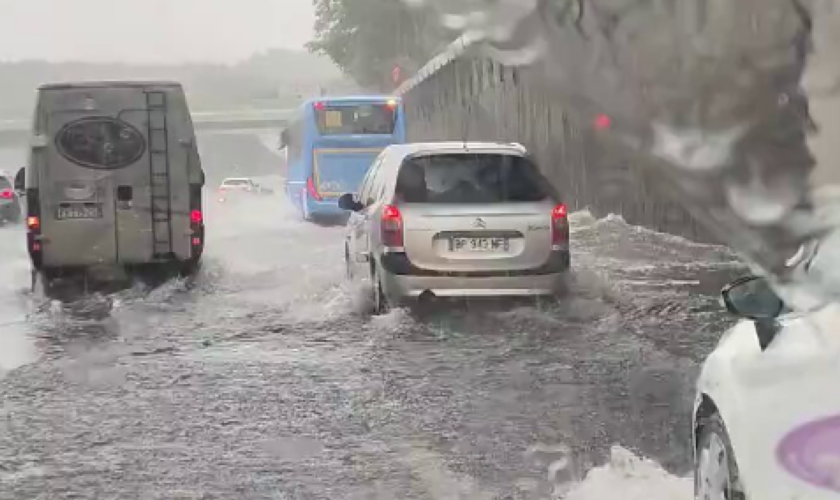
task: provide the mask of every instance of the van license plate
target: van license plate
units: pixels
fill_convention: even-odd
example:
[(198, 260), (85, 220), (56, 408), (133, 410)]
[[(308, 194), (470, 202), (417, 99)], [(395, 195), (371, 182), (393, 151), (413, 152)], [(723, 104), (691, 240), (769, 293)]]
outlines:
[(78, 206), (73, 206), (59, 207), (57, 211), (57, 219), (60, 220), (97, 219), (102, 218), (102, 210), (101, 206), (88, 206), (80, 205)]
[(498, 252), (508, 252), (510, 249), (509, 238), (469, 238), (459, 237), (450, 239), (450, 250), (454, 252), (487, 252), (491, 253)]

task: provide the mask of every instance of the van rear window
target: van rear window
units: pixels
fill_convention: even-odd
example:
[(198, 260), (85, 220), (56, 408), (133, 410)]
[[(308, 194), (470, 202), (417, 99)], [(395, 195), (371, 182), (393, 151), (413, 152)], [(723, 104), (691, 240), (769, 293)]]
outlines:
[(56, 133), (55, 142), (58, 152), (65, 158), (71, 162), (84, 167), (95, 169), (117, 169), (124, 168), (135, 163), (144, 155), (146, 148), (146, 142), (142, 133), (132, 125), (121, 120), (105, 116), (82, 118), (66, 124)]
[(397, 179), (396, 194), (402, 202), (412, 203), (478, 204), (514, 202), (536, 202), (557, 198), (550, 184), (529, 159), (515, 155), (479, 154), (445, 154), (410, 158), (402, 165)]

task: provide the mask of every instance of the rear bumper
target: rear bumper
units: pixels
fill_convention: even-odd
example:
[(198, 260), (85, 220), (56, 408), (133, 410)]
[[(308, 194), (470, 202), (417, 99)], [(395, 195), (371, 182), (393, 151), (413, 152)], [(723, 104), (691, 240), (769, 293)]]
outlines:
[(379, 262), (384, 293), (392, 303), (398, 303), (418, 297), (426, 292), (430, 292), (439, 297), (475, 297), (534, 296), (555, 295), (565, 290), (570, 262), (569, 252), (555, 252), (543, 266), (532, 269), (500, 272), (496, 271), (451, 272), (444, 273), (421, 269), (413, 265), (404, 253), (383, 254)]

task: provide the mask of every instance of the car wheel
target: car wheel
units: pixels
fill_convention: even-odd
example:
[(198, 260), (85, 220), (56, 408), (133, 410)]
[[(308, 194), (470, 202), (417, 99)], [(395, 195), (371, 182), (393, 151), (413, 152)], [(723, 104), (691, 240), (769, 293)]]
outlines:
[(345, 244), (344, 260), (345, 264), (345, 277), (347, 281), (353, 281), (353, 271), (351, 267), (349, 251), (349, 247)]
[(728, 434), (722, 420), (718, 414), (714, 414), (700, 422), (697, 455), (695, 466), (695, 499), (700, 500), (745, 500), (746, 497), (742, 491), (738, 469)]
[(385, 314), (390, 311), (390, 307), (382, 285), (382, 281), (375, 267), (372, 273), (373, 307), (373, 313), (377, 315)]
[(555, 286), (554, 295), (555, 299), (563, 299), (567, 298), (571, 294), (572, 286), (572, 281), (573, 277), (571, 272), (567, 271), (558, 281)]

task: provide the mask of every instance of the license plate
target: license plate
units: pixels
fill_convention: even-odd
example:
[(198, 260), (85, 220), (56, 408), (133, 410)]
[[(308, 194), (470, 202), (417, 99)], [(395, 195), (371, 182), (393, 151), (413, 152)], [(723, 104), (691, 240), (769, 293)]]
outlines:
[(321, 181), (319, 184), (319, 191), (326, 193), (343, 193), (346, 191), (342, 182), (336, 181)]
[(72, 206), (59, 207), (57, 211), (57, 219), (60, 220), (95, 219), (102, 218), (102, 210), (101, 206), (70, 205)]
[(459, 237), (450, 239), (450, 249), (454, 252), (508, 252), (510, 247), (508, 238), (480, 238)]

